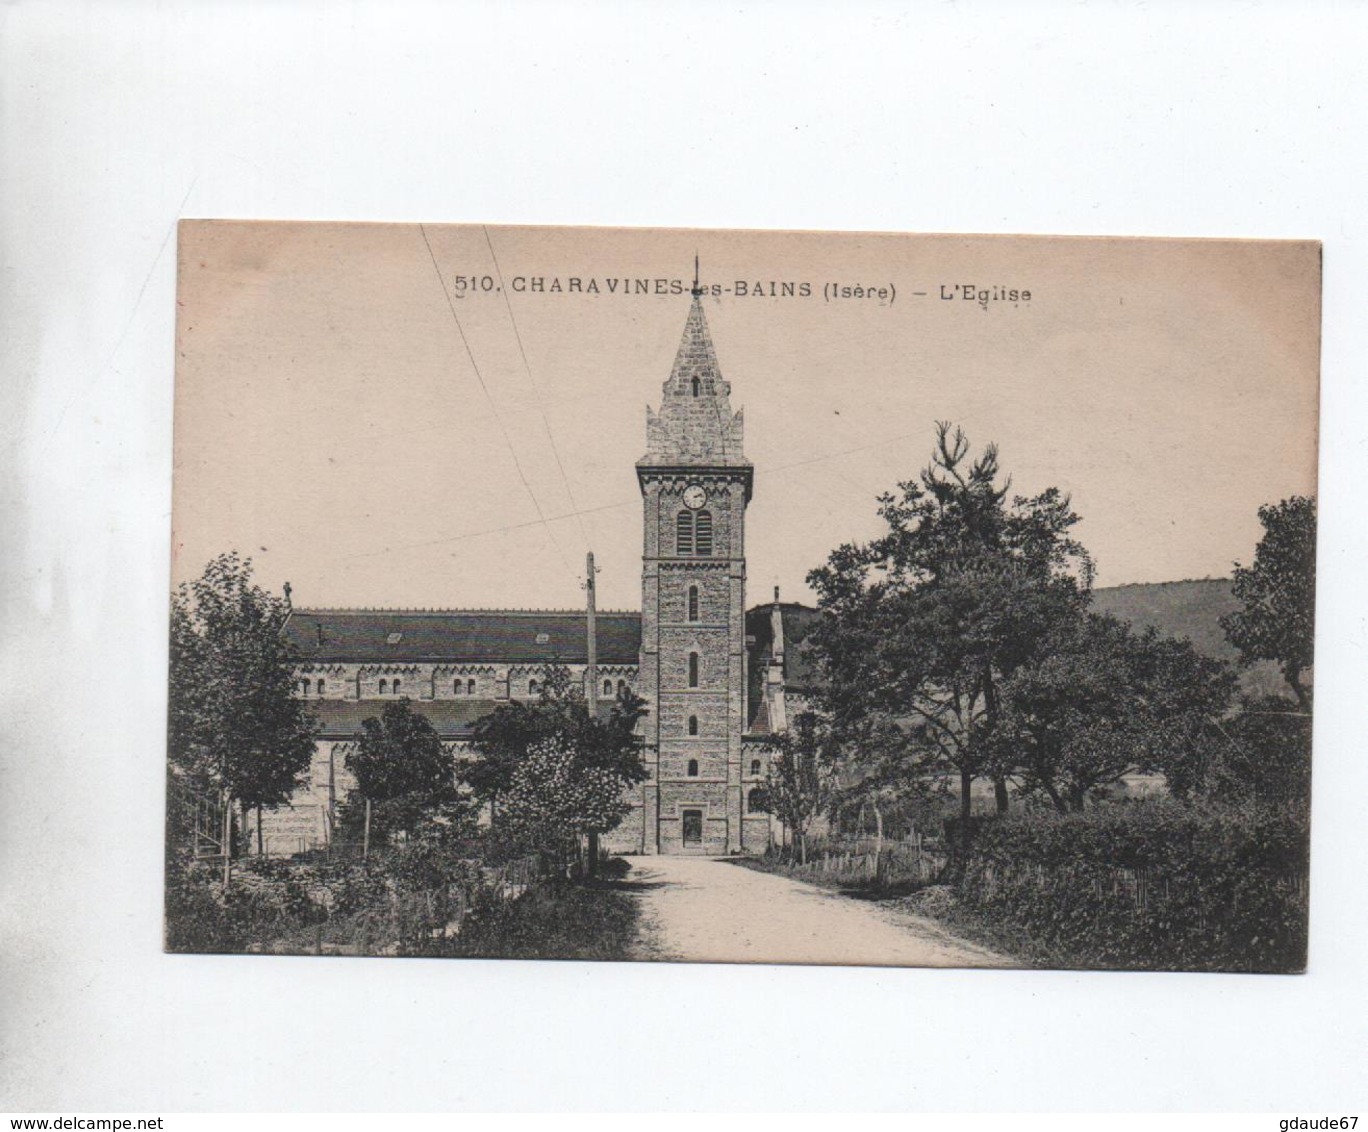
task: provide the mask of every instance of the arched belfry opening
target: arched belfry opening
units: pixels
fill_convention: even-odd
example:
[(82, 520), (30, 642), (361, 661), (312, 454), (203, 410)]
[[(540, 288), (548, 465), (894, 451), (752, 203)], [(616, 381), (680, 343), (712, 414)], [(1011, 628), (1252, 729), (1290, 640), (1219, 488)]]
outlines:
[(642, 786), (642, 847), (645, 852), (723, 854), (765, 849), (769, 832), (765, 819), (749, 814), (742, 786), (742, 734), (747, 715), (745, 680), (745, 517), (753, 486), (753, 467), (743, 454), (744, 415), (732, 407), (701, 299), (705, 294), (696, 260), (691, 300), (676, 355), (658, 404), (647, 409), (647, 451), (636, 464), (646, 527), (643, 541), (641, 651), (637, 690), (653, 707), (642, 724), (652, 777)]

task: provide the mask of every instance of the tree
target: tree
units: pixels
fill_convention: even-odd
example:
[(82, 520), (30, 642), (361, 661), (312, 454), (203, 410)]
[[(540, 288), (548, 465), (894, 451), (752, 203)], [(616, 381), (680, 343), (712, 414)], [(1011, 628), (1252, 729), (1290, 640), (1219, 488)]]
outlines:
[(1276, 504), (1261, 506), (1258, 513), (1264, 530), (1251, 566), (1234, 565), (1232, 591), (1242, 608), (1221, 618), (1221, 626), (1246, 665), (1262, 659), (1276, 662), (1303, 712), (1312, 711), (1312, 689), (1302, 681), (1302, 674), (1313, 665), (1314, 642), (1315, 574), (1317, 514), (1315, 498), (1295, 496)]
[[(228, 808), (236, 801), (245, 812), (255, 807), (258, 817), (258, 852), (261, 847), (260, 813), (287, 803), (306, 775), (315, 751), (315, 725), (303, 704), (294, 697), (295, 655), (282, 631), (289, 612), (289, 600), (272, 596), (253, 583), (251, 561), (229, 552), (210, 561), (199, 580), (179, 586), (172, 598), (170, 625), (170, 678), (168, 724), (168, 758), (175, 774), (193, 790), (217, 790)], [(231, 829), (223, 852), (232, 858)]]
[(497, 825), (499, 801), (512, 787), (515, 774), (533, 747), (567, 732), (578, 732), (587, 718), (587, 705), (582, 696), (572, 697), (572, 676), (564, 665), (552, 664), (545, 673), (539, 698), (534, 702), (509, 701), (475, 722), (472, 746), (478, 757), (461, 767), (462, 779), (480, 800), (491, 805), (491, 822)]
[(751, 797), (755, 808), (774, 814), (788, 830), (793, 843), (798, 849), (800, 863), (806, 863), (808, 830), (817, 816), (828, 810), (837, 796), (836, 770), (837, 764), (831, 731), (815, 712), (802, 712), (795, 717), (793, 728), (770, 737), (769, 745), (773, 753), (766, 781), (759, 798)]
[(1186, 779), (1198, 774), (1216, 739), (1218, 721), (1228, 706), (1235, 679), (1224, 663), (1200, 656), (1187, 641), (1161, 637), (1153, 628), (1137, 635), (1128, 625), (1110, 616), (1090, 614), (1058, 626), (1036, 659), (1019, 667), (1001, 683), (1001, 720), (991, 739), (992, 759), (999, 773), (1015, 775), (1026, 792), (1041, 791), (1059, 812), (1082, 810), (1089, 793), (1134, 771), (1163, 770), (1180, 791)]
[(1202, 784), (1210, 795), (1221, 800), (1249, 801), (1262, 804), (1303, 806), (1309, 801), (1311, 781), (1312, 720), (1292, 698), (1283, 696), (1245, 697), (1238, 713), (1224, 725), (1227, 741), (1207, 781)]
[(479, 798), (501, 806), (503, 818), (516, 835), (550, 857), (563, 852), (569, 837), (588, 839), (590, 876), (597, 875), (599, 836), (614, 829), (628, 810), (621, 804), (624, 790), (648, 777), (636, 732), (646, 702), (628, 688), (619, 693), (606, 719), (591, 717), (583, 694), (567, 668), (555, 663), (547, 668), (538, 701), (532, 704), (512, 703), (501, 706), (476, 724), (473, 746), (480, 758), (463, 767), (462, 776)]
[(399, 831), (410, 839), (422, 828), (435, 825), (453, 828), (467, 810), (456, 783), (456, 762), (427, 718), (414, 712), (408, 698), (385, 704), (380, 717), (364, 719), (353, 750), (346, 755), (346, 767), (356, 777), (357, 788), (340, 809), (339, 823), (353, 836), (365, 819), (365, 803), (371, 803), (369, 836), (382, 844)]
[[(578, 853), (580, 837), (613, 829), (630, 808), (623, 800), (624, 782), (608, 768), (587, 765), (565, 733), (535, 742), (514, 770), (504, 805), (504, 819), (520, 840), (560, 866)], [(594, 854), (590, 853), (590, 875), (596, 874)]]
[[(839, 733), (856, 733), (878, 718), (901, 731), (905, 780), (951, 772), (959, 777), (962, 817), (969, 817), (972, 779), (991, 770), (989, 738), (1000, 721), (1000, 683), (1041, 652), (1042, 644), (1059, 623), (1078, 619), (1087, 602), (1093, 575), (1092, 560), (1069, 532), (1078, 521), (1067, 496), (1052, 488), (1034, 497), (1009, 497), (1010, 481), (1001, 483), (997, 449), (991, 444), (974, 460), (965, 433), (943, 422), (937, 425), (934, 455), (918, 480), (900, 483), (900, 493), (880, 496), (880, 512), (888, 532), (866, 545), (843, 545), (807, 577), (825, 614), (808, 638), (825, 678), (824, 702)], [(994, 775), (998, 810), (1007, 808), (1006, 778)]]

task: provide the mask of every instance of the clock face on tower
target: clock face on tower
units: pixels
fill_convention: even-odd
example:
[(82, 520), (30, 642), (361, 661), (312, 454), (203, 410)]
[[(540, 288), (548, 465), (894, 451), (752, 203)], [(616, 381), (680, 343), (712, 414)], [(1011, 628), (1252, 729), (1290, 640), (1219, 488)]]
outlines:
[(697, 510), (704, 506), (708, 498), (707, 493), (701, 485), (694, 484), (687, 487), (683, 495), (683, 501), (687, 507), (693, 510)]

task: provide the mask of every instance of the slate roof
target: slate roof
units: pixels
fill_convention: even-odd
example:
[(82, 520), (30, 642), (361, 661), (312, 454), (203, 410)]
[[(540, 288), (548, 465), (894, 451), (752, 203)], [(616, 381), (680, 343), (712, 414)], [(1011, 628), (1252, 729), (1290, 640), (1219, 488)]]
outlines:
[[(587, 662), (586, 615), (584, 611), (542, 610), (511, 611), (483, 610), (416, 611), (403, 610), (295, 609), (285, 630), (303, 660), (319, 663), (357, 661), (388, 663), (435, 662), (505, 664), (526, 664), (558, 661), (569, 664)], [(633, 612), (602, 612), (596, 616), (597, 660), (600, 665), (636, 665), (640, 662), (641, 614)]]
[[(413, 713), (426, 717), (444, 740), (468, 737), (475, 721), (494, 711), (499, 703), (492, 699), (463, 698), (446, 700), (409, 700)], [(362, 721), (368, 718), (379, 718), (386, 703), (397, 701), (317, 699), (309, 701), (306, 706), (316, 718), (320, 727), (320, 737), (326, 739), (350, 739), (361, 730)]]
[[(414, 714), (424, 716), (430, 721), (441, 738), (449, 740), (470, 738), (474, 723), (509, 701), (473, 697), (436, 700), (410, 699), (409, 704)], [(399, 702), (391, 699), (346, 700), (319, 699), (308, 701), (306, 706), (319, 722), (319, 738), (334, 740), (352, 739), (361, 729), (362, 722), (368, 718), (379, 718), (387, 703)], [(611, 701), (603, 700), (598, 703), (598, 716), (606, 719), (614, 708)]]
[[(747, 611), (745, 620), (748, 642), (748, 699), (752, 707), (752, 717), (746, 733), (750, 735), (766, 735), (772, 730), (768, 707), (763, 694), (765, 675), (771, 660), (773, 640), (772, 614), (774, 602), (753, 607)], [(820, 671), (802, 643), (821, 615), (817, 609), (794, 602), (781, 602), (780, 606), (785, 644), (784, 667), (784, 688), (787, 693), (800, 694), (809, 692), (821, 682)]]
[[(781, 602), (780, 606), (785, 642), (785, 688), (791, 691), (808, 691), (821, 683), (820, 671), (802, 643), (821, 615), (818, 609), (795, 602)], [(773, 639), (771, 614), (775, 604), (767, 603), (750, 608), (746, 614), (746, 634), (754, 640), (749, 646), (752, 679), (763, 680), (763, 671), (769, 664)]]

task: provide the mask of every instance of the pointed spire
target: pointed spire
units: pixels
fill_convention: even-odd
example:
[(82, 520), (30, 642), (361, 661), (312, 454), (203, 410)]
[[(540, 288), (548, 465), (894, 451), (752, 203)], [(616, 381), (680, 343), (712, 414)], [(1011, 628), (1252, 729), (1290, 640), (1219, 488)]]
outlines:
[(696, 285), (670, 376), (664, 384), (659, 414), (648, 409), (648, 452), (641, 463), (738, 466), (747, 464), (742, 451), (743, 428), (742, 413), (732, 413), (729, 402), (730, 386), (722, 376), (701, 300), (701, 285)]
[(730, 386), (723, 380), (699, 294), (695, 292), (670, 376), (662, 389), (667, 399), (672, 396), (697, 398), (701, 396), (712, 397), (721, 394), (724, 398), (730, 391)]

